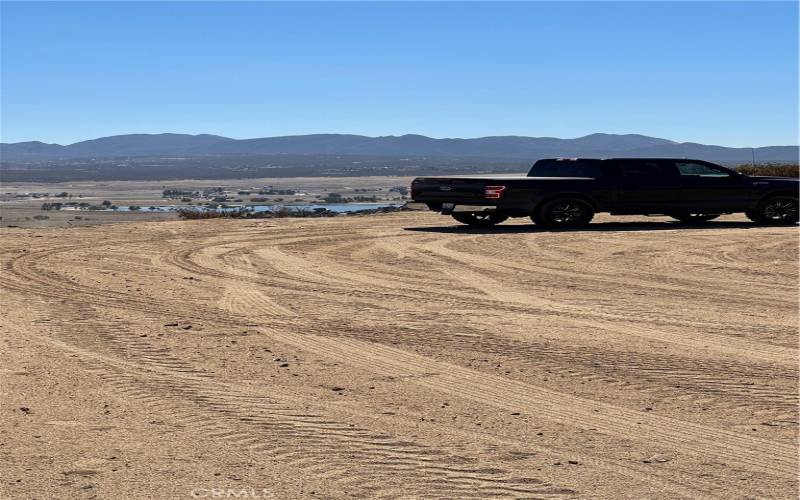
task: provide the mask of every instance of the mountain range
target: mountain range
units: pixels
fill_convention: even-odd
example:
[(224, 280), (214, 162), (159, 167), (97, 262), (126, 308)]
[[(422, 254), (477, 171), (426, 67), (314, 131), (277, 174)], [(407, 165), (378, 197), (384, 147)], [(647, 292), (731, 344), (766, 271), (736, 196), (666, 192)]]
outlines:
[(751, 162), (754, 154), (757, 162), (798, 162), (798, 146), (773, 146), (754, 148), (737, 148), (686, 142), (680, 143), (664, 139), (635, 134), (610, 134), (598, 133), (572, 139), (547, 137), (498, 136), (465, 139), (451, 138), (437, 139), (419, 135), (373, 137), (343, 134), (321, 134), (243, 139), (236, 139), (206, 134), (195, 135), (166, 133), (161, 134), (133, 134), (104, 137), (66, 145), (52, 144), (35, 141), (12, 143), (0, 143), (0, 161), (28, 163), (86, 158), (159, 157), (202, 157), (226, 155), (270, 155), (281, 154), (304, 155), (363, 155), (393, 157), (427, 157), (511, 159), (528, 161), (547, 157), (689, 157), (731, 164)]

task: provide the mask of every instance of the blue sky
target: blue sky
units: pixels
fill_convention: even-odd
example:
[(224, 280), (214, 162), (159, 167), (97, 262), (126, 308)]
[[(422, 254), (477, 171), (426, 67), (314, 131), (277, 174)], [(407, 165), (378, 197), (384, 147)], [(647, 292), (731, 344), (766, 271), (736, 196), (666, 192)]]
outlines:
[(145, 132), (213, 133), (238, 138), (330, 132), (375, 135), (417, 133), (438, 137), (472, 137), (495, 135), (576, 137), (595, 132), (639, 133), (677, 140), (736, 146), (798, 144), (798, 8), (795, 2), (449, 3), (1, 3), (2, 36), (0, 134), (5, 142), (28, 140), (64, 143), (114, 134)]

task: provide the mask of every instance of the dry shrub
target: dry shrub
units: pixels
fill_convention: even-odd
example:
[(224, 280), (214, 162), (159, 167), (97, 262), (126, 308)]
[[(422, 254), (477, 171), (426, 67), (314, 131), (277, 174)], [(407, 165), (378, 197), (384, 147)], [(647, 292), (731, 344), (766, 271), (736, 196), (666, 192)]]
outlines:
[(735, 169), (741, 173), (754, 176), (771, 176), (792, 177), (796, 178), (800, 177), (800, 165), (787, 163), (765, 163), (767, 164), (745, 165), (741, 165)]
[[(255, 219), (268, 218), (281, 218), (290, 217), (294, 218), (315, 217), (332, 217), (345, 214), (330, 211), (323, 207), (311, 209), (306, 207), (279, 206), (270, 211), (261, 211), (257, 212), (240, 209), (240, 210), (225, 211), (209, 209), (207, 210), (191, 208), (179, 208), (176, 212), (180, 218), (185, 219), (239, 218)], [(362, 215), (410, 210), (406, 205), (396, 207), (386, 207), (374, 209), (367, 209), (346, 213), (346, 215)]]
[(203, 210), (187, 208), (181, 208), (177, 210), (178, 216), (183, 219), (188, 219), (192, 220), (201, 219), (224, 218), (237, 218), (245, 216), (245, 212), (241, 211)]

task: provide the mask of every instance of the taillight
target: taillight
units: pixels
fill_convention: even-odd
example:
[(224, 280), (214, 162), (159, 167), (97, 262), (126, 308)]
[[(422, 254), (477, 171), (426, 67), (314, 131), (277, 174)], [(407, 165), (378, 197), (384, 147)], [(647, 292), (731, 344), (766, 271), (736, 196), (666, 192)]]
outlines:
[(485, 186), (484, 190), (484, 194), (486, 199), (500, 199), (507, 188), (506, 186)]

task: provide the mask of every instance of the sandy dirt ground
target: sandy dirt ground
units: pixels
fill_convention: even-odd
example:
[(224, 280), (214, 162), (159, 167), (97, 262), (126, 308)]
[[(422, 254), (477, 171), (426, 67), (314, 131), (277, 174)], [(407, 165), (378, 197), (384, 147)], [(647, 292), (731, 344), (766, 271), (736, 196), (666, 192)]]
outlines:
[(0, 366), (0, 498), (26, 499), (319, 498), (795, 498), (797, 494), (797, 228), (762, 228), (732, 216), (702, 228), (683, 228), (663, 220), (614, 223), (601, 215), (589, 230), (548, 232), (521, 221), (490, 231), (471, 230), (430, 212), (313, 219), (174, 221), (63, 228), (3, 228), (1, 233)]

